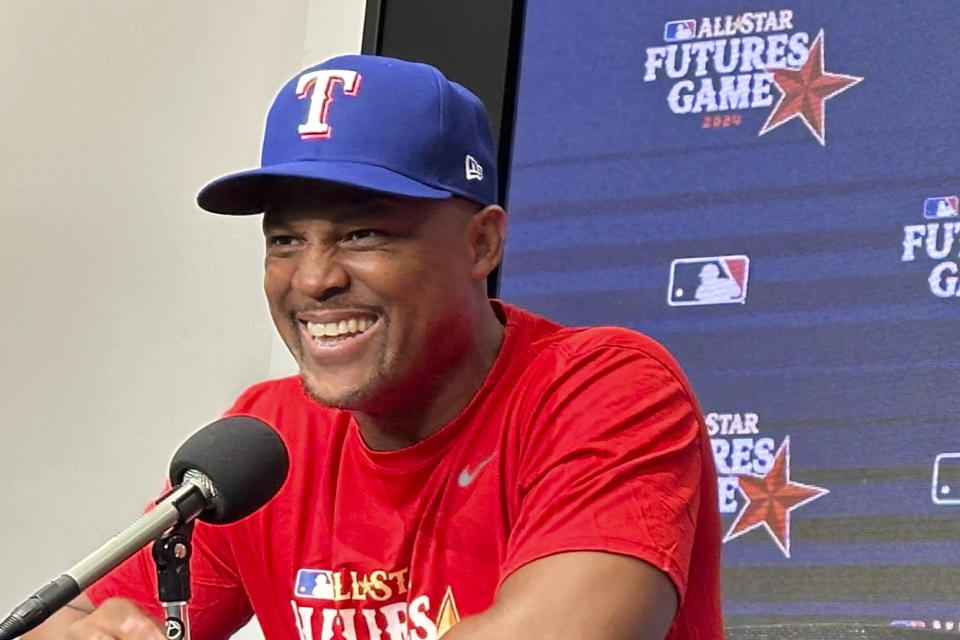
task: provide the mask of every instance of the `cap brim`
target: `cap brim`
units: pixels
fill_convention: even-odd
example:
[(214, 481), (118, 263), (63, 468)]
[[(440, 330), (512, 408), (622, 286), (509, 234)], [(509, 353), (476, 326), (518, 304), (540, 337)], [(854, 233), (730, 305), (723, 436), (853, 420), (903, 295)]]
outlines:
[(453, 196), (452, 192), (427, 186), (403, 175), (378, 166), (352, 162), (322, 161), (313, 160), (278, 164), (228, 175), (214, 181), (202, 188), (197, 197), (197, 204), (209, 212), (236, 215), (262, 213), (271, 200), (273, 193), (273, 178), (280, 177), (302, 178), (327, 182), (394, 195), (434, 199), (444, 199)]

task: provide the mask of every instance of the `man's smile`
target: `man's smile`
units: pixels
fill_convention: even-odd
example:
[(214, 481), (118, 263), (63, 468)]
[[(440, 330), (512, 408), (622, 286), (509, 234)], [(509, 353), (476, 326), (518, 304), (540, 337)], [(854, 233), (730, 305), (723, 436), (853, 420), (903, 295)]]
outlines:
[(338, 311), (308, 312), (296, 314), (302, 342), (311, 358), (324, 363), (347, 362), (358, 357), (374, 336), (379, 333), (382, 324), (377, 316), (367, 311), (336, 310)]
[(360, 318), (352, 317), (348, 320), (332, 321), (324, 323), (307, 322), (306, 324), (308, 333), (315, 338), (320, 337), (336, 337), (362, 333), (375, 322), (363, 317)]

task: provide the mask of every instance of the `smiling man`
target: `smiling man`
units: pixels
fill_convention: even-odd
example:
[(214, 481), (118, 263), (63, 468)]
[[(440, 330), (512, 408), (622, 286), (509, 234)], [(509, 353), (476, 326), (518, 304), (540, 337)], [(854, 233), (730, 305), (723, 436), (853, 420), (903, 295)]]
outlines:
[[(701, 414), (679, 367), (662, 347), (638, 333), (616, 328), (572, 329), (486, 297), (486, 279), (502, 258), (507, 215), (496, 203), (494, 152), (485, 110), (474, 95), (428, 66), (384, 58), (345, 55), (305, 70), (282, 87), (267, 117), (261, 168), (224, 177), (204, 188), (197, 201), (207, 210), (229, 214), (262, 213), (266, 250), (264, 286), (273, 320), (300, 368), (300, 376), (257, 384), (242, 395), (228, 413), (253, 415), (275, 426), (291, 453), (291, 474), (278, 495), (262, 510), (232, 526), (196, 526), (191, 624), (197, 640), (225, 639), (255, 613), (269, 640), (558, 640), (721, 639), (719, 598), (719, 529), (715, 475)], [(33, 633), (33, 638), (161, 639), (153, 563), (146, 550), (114, 571)]]
[(277, 193), (263, 217), (266, 246), (265, 290), (276, 327), (300, 366), (300, 377), (308, 393), (324, 405), (354, 411), (367, 443), (375, 450), (394, 449), (421, 441), (455, 417), (481, 385), (497, 355), (504, 330), (484, 294), (486, 276), (496, 266), (503, 240), (504, 212), (497, 206), (486, 208), (460, 197), (433, 199), (396, 197), (296, 178), (278, 178), (271, 187)]

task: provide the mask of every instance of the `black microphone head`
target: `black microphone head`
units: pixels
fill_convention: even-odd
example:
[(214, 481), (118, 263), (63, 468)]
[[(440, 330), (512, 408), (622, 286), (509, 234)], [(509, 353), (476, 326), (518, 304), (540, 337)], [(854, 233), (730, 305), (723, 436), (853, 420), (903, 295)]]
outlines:
[(192, 469), (203, 473), (212, 483), (216, 490), (216, 495), (206, 510), (198, 516), (200, 520), (218, 524), (230, 523), (246, 517), (268, 502), (277, 492), (285, 481), (289, 465), (287, 450), (278, 434), (264, 422), (248, 416), (234, 416), (218, 420), (201, 429), (187, 439), (176, 452), (170, 464), (170, 478), (173, 485), (181, 484), (187, 471)]

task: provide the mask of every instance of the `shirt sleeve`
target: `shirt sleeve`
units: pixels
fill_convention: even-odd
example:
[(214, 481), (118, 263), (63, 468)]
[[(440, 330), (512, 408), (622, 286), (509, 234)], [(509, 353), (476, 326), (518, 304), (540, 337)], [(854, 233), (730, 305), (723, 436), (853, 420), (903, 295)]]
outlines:
[(602, 551), (636, 557), (658, 568), (672, 580), (681, 601), (684, 597), (700, 499), (700, 483), (704, 465), (699, 410), (676, 364), (664, 352), (653, 355), (641, 348), (599, 345), (551, 362), (553, 369), (531, 399), (528, 437), (518, 446), (516, 515), (508, 540), (501, 581), (522, 565), (552, 554), (567, 551)]

